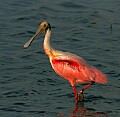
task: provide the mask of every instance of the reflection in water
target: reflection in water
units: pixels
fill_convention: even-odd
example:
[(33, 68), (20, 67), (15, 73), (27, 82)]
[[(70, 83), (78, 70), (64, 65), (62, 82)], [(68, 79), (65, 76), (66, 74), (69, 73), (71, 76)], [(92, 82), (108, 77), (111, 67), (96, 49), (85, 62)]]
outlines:
[(108, 114), (104, 112), (97, 112), (90, 110), (92, 109), (87, 108), (84, 106), (84, 102), (80, 102), (80, 103), (78, 106), (77, 104), (75, 108), (72, 112), (72, 115), (68, 117), (108, 117)]
[[(87, 108), (84, 106), (84, 102), (80, 102), (80, 103), (78, 106), (77, 104), (74, 110), (73, 110), (71, 115), (67, 117), (108, 117), (108, 113), (106, 112), (96, 112), (91, 109)], [(59, 114), (56, 116), (65, 116), (65, 114)]]

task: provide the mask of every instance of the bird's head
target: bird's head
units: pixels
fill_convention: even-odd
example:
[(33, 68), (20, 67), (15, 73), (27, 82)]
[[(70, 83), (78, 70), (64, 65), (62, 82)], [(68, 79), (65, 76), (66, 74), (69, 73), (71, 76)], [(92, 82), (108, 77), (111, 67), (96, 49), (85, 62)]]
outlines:
[(28, 48), (35, 38), (41, 34), (49, 29), (51, 29), (51, 27), (49, 23), (45, 21), (41, 23), (38, 29), (35, 34), (31, 39), (30, 37), (30, 40), (24, 44), (24, 48)]

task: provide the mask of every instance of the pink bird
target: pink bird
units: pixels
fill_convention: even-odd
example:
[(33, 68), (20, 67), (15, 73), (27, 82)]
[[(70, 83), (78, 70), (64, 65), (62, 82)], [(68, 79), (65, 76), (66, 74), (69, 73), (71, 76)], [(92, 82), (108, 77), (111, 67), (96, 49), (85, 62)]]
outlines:
[[(44, 49), (44, 50), (46, 54), (49, 58), (50, 62), (52, 66), (52, 67), (57, 74), (69, 81), (71, 85), (74, 92), (74, 95), (75, 99), (77, 105), (79, 101), (83, 101), (84, 99), (83, 95), (83, 91), (90, 87), (90, 86), (96, 82), (99, 83), (104, 84), (108, 82), (108, 80), (105, 74), (104, 74), (96, 68), (90, 65), (82, 58), (74, 54), (68, 52), (64, 52), (57, 50), (53, 49), (53, 47), (51, 47), (50, 42), (51, 31), (51, 27), (49, 23), (44, 21), (44, 22), (41, 23), (40, 26), (37, 31), (35, 35), (26, 43), (25, 42), (24, 48), (25, 48), (29, 47), (32, 42), (36, 37), (44, 32), (46, 32), (43, 45)], [(86, 82), (90, 83), (84, 87), (78, 92), (77, 92), (76, 88), (76, 84), (83, 83), (85, 83)]]

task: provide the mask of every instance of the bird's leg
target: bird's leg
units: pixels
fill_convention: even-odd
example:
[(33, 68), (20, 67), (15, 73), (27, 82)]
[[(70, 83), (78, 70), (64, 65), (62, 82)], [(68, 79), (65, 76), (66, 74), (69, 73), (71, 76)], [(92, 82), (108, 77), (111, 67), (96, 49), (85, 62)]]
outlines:
[(75, 109), (71, 112), (75, 113), (78, 109), (78, 94), (75, 86), (72, 86), (73, 92), (74, 90), (74, 95), (76, 103), (76, 106)]
[(77, 95), (77, 90), (75, 86), (72, 86), (73, 92), (74, 90), (74, 95), (76, 103), (77, 106), (78, 104), (78, 95), (77, 97), (78, 93)]
[(78, 101), (80, 101), (80, 102), (84, 100), (83, 91), (87, 89), (93, 84), (96, 82), (92, 81), (91, 82), (80, 90), (78, 94)]

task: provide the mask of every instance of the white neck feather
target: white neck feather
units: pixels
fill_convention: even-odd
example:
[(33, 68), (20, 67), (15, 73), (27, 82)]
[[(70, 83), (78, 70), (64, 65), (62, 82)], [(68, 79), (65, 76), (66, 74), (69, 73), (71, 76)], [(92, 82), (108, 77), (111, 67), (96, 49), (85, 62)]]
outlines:
[(51, 30), (49, 29), (47, 29), (44, 40), (44, 44), (43, 47), (44, 45), (44, 50), (47, 55), (50, 56), (52, 53), (53, 49), (50, 44), (50, 42)]

